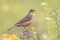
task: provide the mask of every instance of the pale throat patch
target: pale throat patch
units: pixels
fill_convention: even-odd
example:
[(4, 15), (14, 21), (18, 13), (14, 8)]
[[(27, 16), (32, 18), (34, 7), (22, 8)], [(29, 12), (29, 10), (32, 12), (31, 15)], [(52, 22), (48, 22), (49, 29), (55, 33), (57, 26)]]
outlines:
[(34, 13), (31, 15), (36, 15)]

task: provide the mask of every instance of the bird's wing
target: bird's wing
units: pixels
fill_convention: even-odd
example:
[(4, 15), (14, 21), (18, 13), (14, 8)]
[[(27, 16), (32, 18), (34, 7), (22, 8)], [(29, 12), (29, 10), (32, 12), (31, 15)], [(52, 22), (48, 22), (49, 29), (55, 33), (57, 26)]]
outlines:
[(32, 16), (27, 16), (29, 15), (26, 16), (21, 20), (17, 23), (16, 22), (16, 26), (17, 24), (21, 24), (28, 21), (32, 19)]

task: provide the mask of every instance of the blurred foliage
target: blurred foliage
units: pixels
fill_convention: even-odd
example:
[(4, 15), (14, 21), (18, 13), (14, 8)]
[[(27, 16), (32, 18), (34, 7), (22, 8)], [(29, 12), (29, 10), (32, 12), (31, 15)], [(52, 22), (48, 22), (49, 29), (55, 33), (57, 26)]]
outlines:
[(5, 34), (1, 35), (1, 36), (0, 40), (19, 40), (19, 39), (16, 35), (12, 34)]
[[(35, 17), (35, 21), (30, 27), (31, 30), (33, 31), (35, 31), (39, 33), (41, 38), (41, 40), (60, 40), (60, 0), (0, 0), (0, 35), (5, 34), (3, 33), (7, 33), (6, 30), (11, 27), (17, 22), (23, 18), (28, 12), (30, 9), (35, 9), (36, 10), (35, 15), (36, 13)], [(19, 35), (22, 31), (23, 30), (25, 29), (21, 27), (14, 29), (9, 32), (16, 35), (19, 37)], [(32, 29), (33, 29), (34, 30), (32, 30)]]

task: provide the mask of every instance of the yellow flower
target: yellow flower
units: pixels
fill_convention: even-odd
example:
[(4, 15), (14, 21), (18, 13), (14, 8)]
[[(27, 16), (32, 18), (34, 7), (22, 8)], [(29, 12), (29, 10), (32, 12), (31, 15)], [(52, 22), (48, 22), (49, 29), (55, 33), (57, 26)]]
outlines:
[(36, 35), (38, 33), (34, 32), (32, 32)]
[(39, 5), (41, 6), (46, 10), (48, 10), (47, 5), (48, 7), (48, 3), (47, 2), (43, 2)]
[(44, 34), (41, 36), (45, 39), (47, 39), (47, 35), (45, 34)]
[(45, 2), (43, 2), (39, 5), (44, 6), (42, 7), (49, 5)]
[(19, 39), (16, 35), (12, 34), (6, 34), (2, 35), (2, 38), (0, 39), (5, 40), (19, 40)]
[(52, 19), (48, 17), (44, 19), (47, 21), (50, 21)]

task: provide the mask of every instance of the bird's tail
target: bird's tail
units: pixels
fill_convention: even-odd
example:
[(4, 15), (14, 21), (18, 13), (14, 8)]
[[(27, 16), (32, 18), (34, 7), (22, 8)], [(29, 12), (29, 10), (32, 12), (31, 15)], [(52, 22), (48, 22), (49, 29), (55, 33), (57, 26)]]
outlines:
[(14, 26), (8, 29), (7, 31), (11, 31), (10, 30), (17, 27), (15, 24)]

